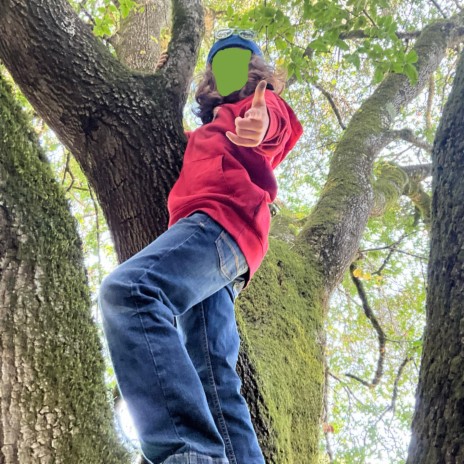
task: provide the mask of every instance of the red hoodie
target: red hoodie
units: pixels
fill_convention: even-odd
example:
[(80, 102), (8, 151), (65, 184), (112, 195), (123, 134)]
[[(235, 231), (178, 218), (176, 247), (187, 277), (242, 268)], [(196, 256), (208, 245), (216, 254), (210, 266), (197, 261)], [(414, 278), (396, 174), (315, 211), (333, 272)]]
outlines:
[(188, 142), (180, 175), (169, 195), (168, 204), (171, 225), (197, 211), (203, 211), (224, 227), (235, 240), (242, 251), (249, 266), (251, 278), (261, 263), (268, 249), (268, 237), (270, 225), (270, 213), (268, 204), (274, 201), (277, 194), (277, 184), (273, 171), (293, 148), (303, 131), (302, 127), (289, 105), (280, 97), (269, 90), (265, 90), (265, 98), (270, 120), (269, 127), (264, 140), (259, 146), (251, 148), (238, 146), (232, 143), (225, 135), (226, 131), (235, 132), (235, 118), (239, 116), (244, 117), (245, 112), (252, 106), (253, 94), (240, 101), (221, 105), (215, 119), (191, 132), (186, 132)]

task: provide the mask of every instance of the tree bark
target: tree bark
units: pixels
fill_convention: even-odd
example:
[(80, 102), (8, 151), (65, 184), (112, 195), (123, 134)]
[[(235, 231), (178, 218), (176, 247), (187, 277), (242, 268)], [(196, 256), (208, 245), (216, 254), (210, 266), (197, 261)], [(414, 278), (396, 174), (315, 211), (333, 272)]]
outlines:
[(112, 233), (117, 253), (122, 262), (149, 243), (167, 228), (168, 217), (165, 205), (168, 194), (179, 173), (185, 144), (182, 126), (182, 112), (203, 29), (203, 19), (200, 1), (174, 0), (172, 39), (169, 48), (169, 59), (162, 71), (153, 75), (132, 72), (115, 59), (80, 20), (66, 0), (44, 1), (0, 0), (0, 56), (28, 99), (47, 123), (75, 156), (96, 193)]
[(159, 39), (162, 29), (171, 25), (171, 4), (170, 0), (145, 0), (137, 4), (143, 7), (143, 11), (133, 11), (125, 18), (121, 20), (121, 26), (117, 34), (111, 38), (111, 43), (114, 47), (119, 60), (131, 69), (143, 72), (155, 72), (157, 62), (162, 50), (162, 44)]
[(115, 436), (111, 414), (103, 376), (105, 370), (97, 331), (90, 314), (90, 300), (78, 233), (64, 194), (54, 180), (50, 167), (38, 147), (38, 143), (19, 107), (14, 101), (9, 87), (0, 73), (0, 357), (1, 374), (0, 385), (0, 463), (5, 464), (35, 464), (56, 463), (71, 464), (92, 463), (129, 464), (129, 457)]
[(418, 389), (416, 395), (416, 407), (412, 428), (412, 438), (409, 450), (408, 463), (434, 464), (438, 463), (457, 464), (464, 462), (464, 248), (464, 186), (462, 179), (464, 168), (464, 55), (462, 55), (457, 69), (453, 87), (444, 111), (437, 133), (432, 154), (433, 191), (431, 241), (426, 310), (427, 317)]

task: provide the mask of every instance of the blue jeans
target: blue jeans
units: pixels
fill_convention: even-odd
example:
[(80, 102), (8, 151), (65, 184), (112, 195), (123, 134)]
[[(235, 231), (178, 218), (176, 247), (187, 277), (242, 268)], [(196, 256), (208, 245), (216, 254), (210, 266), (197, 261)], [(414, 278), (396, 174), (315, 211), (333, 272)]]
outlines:
[(236, 243), (226, 231), (206, 214), (200, 212), (180, 220), (150, 245), (119, 266), (103, 281), (99, 296), (99, 303), (103, 316), (103, 325), (120, 390), (127, 403), (137, 430), (144, 455), (153, 464), (264, 464), (264, 459), (258, 444), (246, 403), (240, 393), (241, 382), (235, 370), (238, 357), (239, 341), (234, 312), (234, 300), (243, 286), (248, 267), (245, 259)]

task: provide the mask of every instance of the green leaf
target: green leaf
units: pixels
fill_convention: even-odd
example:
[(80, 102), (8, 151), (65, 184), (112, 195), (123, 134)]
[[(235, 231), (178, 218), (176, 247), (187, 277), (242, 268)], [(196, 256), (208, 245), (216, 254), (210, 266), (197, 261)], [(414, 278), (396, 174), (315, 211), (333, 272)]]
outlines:
[(326, 43), (324, 39), (320, 38), (315, 39), (317, 40), (312, 41), (309, 45), (313, 50), (321, 52), (326, 52), (328, 48), (328, 44)]
[(405, 61), (408, 63), (416, 63), (418, 59), (418, 58), (417, 54), (415, 50), (410, 50), (405, 56)]
[(377, 67), (374, 74), (373, 83), (376, 84), (380, 83), (383, 80), (384, 76), (384, 72), (381, 68)]
[(338, 39), (335, 43), (336, 46), (342, 50), (348, 51), (349, 50), (349, 46), (346, 42), (341, 39)]
[(410, 79), (411, 84), (416, 84), (418, 80), (418, 74), (417, 70), (414, 65), (410, 64), (411, 63), (406, 63), (404, 67), (404, 72), (406, 76)]
[(356, 54), (348, 54), (344, 55), (344, 59), (348, 62), (352, 64), (359, 70), (360, 68), (360, 58), (358, 53), (354, 53)]
[(275, 44), (277, 49), (281, 51), (286, 49), (287, 47), (287, 42), (279, 37), (275, 39)]

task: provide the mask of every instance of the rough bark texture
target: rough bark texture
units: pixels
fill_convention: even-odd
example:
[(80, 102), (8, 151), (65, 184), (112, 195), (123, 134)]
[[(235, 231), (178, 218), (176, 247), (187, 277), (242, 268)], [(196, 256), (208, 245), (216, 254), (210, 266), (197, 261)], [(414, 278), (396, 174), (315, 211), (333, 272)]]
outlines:
[(450, 95), (436, 136), (432, 157), (433, 183), (431, 246), (428, 280), (427, 317), (415, 415), (412, 428), (413, 434), (407, 463), (412, 464), (460, 464), (464, 462), (464, 256), (464, 185), (462, 178), (464, 169), (464, 54), (458, 66), (452, 91)]
[(154, 72), (163, 45), (159, 39), (160, 33), (164, 27), (170, 26), (171, 22), (171, 4), (170, 0), (145, 0), (137, 4), (143, 7), (143, 11), (138, 10), (134, 11), (121, 21), (121, 26), (116, 36), (112, 37), (111, 42), (114, 47), (119, 60), (131, 69), (143, 72)]
[(66, 464), (101, 463), (127, 464), (130, 458), (119, 444), (113, 430), (113, 423), (103, 378), (104, 368), (97, 331), (90, 315), (90, 300), (78, 234), (63, 193), (53, 179), (51, 170), (38, 148), (38, 143), (0, 74), (0, 370), (0, 463), (5, 464), (30, 464), (61, 463)]
[(180, 169), (185, 143), (182, 127), (182, 112), (203, 29), (200, 1), (174, 1), (173, 38), (170, 44), (168, 62), (160, 73), (148, 75), (131, 72), (111, 55), (80, 20), (65, 0), (57, 0), (52, 2), (7, 0), (0, 0), (0, 56), (28, 99), (61, 140), (75, 156), (96, 192), (112, 233), (119, 258), (125, 260), (150, 242), (167, 227), (166, 199)]

